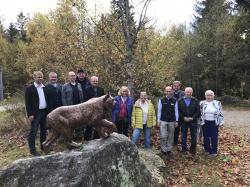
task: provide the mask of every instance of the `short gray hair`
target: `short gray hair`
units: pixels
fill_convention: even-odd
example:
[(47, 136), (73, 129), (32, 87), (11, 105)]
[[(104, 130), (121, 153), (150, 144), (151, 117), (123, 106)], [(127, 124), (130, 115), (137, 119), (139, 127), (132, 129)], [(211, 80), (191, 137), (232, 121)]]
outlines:
[(192, 87), (186, 87), (185, 90), (186, 93), (186, 90), (191, 90), (193, 93), (193, 91)]
[(35, 78), (39, 75), (42, 75), (43, 77), (43, 73), (40, 71), (34, 71), (33, 74), (33, 78)]
[(175, 82), (174, 80), (172, 84), (175, 85), (173, 84), (177, 84), (181, 85), (181, 82), (177, 80)]
[(90, 79), (90, 81), (94, 79), (97, 79), (98, 82), (99, 78), (96, 76), (91, 76)]
[(53, 72), (50, 72), (49, 75), (49, 77), (53, 75), (56, 75), (57, 77), (57, 73)]
[(205, 92), (205, 96), (210, 95), (214, 96), (214, 92), (211, 90), (206, 90)]
[(140, 96), (147, 96), (147, 95), (146, 91), (142, 91), (141, 93), (140, 91)]

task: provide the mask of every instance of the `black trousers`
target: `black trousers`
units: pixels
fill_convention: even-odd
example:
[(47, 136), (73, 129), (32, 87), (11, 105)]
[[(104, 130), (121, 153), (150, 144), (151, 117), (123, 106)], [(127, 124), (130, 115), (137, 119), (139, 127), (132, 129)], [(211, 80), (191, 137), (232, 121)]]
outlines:
[(42, 144), (46, 139), (46, 110), (39, 110), (37, 114), (34, 117), (33, 121), (31, 123), (31, 127), (30, 132), (28, 137), (28, 141), (30, 152), (32, 153), (36, 151), (35, 142), (35, 140), (38, 128), (40, 124), (40, 145), (42, 148)]
[[(85, 128), (84, 135), (84, 140), (87, 140), (88, 141), (92, 139), (93, 126), (88, 126)], [(94, 132), (93, 139), (99, 139), (100, 137), (98, 134), (98, 133), (95, 129)]]
[(197, 136), (197, 124), (193, 123), (185, 123), (185, 122), (181, 124), (182, 140), (182, 150), (185, 151), (187, 150), (187, 135), (188, 129), (190, 129), (191, 137), (191, 141), (190, 152), (195, 153), (196, 153)]
[(121, 134), (122, 134), (128, 137), (128, 132), (129, 126), (128, 119), (120, 119), (115, 122), (117, 129), (118, 133)]
[(180, 132), (180, 125), (177, 125), (179, 126), (175, 128), (174, 133), (174, 145), (177, 145), (178, 143), (179, 136)]

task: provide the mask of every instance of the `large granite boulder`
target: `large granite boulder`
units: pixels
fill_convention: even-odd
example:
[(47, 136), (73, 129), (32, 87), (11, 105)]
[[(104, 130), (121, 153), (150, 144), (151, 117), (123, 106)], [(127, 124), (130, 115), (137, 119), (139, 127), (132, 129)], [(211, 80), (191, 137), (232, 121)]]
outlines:
[(143, 149), (139, 149), (139, 154), (141, 161), (145, 164), (146, 168), (150, 171), (152, 178), (152, 186), (155, 187), (159, 187), (164, 186), (164, 171), (166, 170), (166, 166), (164, 162), (160, 156), (158, 156), (159, 151), (152, 149), (147, 150)]
[(31, 158), (18, 160), (5, 168), (2, 168), (0, 172), (0, 186), (13, 187), (31, 186), (33, 187), (56, 186), (65, 187), (63, 186), (104, 187), (131, 187), (135, 186), (142, 187), (152, 186), (152, 179), (151, 174), (140, 159), (138, 153), (138, 149), (130, 141), (127, 137), (114, 133), (109, 138), (90, 141), (89, 143), (84, 145), (80, 151), (75, 150), (62, 152), (57, 154)]

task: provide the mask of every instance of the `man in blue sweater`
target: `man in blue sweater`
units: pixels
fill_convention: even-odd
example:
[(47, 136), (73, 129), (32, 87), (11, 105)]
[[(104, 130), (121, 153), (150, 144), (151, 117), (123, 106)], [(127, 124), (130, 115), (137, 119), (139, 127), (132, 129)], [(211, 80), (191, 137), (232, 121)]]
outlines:
[(185, 96), (178, 101), (179, 121), (181, 123), (182, 143), (182, 152), (186, 152), (187, 150), (187, 135), (188, 129), (190, 129), (191, 135), (191, 140), (190, 153), (192, 154), (196, 154), (196, 147), (197, 127), (197, 120), (200, 116), (200, 108), (199, 101), (195, 98), (192, 96), (193, 92), (193, 90), (191, 87), (187, 87), (185, 90)]

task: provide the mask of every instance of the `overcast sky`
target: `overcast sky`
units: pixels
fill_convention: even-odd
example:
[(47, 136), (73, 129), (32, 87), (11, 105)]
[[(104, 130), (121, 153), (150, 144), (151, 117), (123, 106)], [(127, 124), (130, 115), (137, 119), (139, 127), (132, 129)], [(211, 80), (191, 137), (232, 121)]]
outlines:
[[(196, 1), (197, 0), (152, 0), (148, 8), (147, 16), (153, 19), (152, 22), (153, 24), (155, 22), (157, 28), (163, 28), (173, 23), (184, 23), (188, 24), (192, 19), (194, 11), (193, 7)], [(25, 15), (28, 14), (32, 16), (35, 12), (47, 13), (51, 10), (55, 9), (57, 5), (57, 0), (0, 0), (0, 18), (3, 22), (4, 26), (7, 27), (10, 22), (16, 22), (16, 19), (18, 12), (19, 14), (22, 10)], [(109, 10), (111, 0), (87, 0), (87, 7), (90, 12), (94, 13), (94, 7), (95, 3), (97, 12), (104, 12)], [(131, 0), (135, 7), (135, 11), (139, 13), (140, 9), (139, 3), (143, 0)]]

